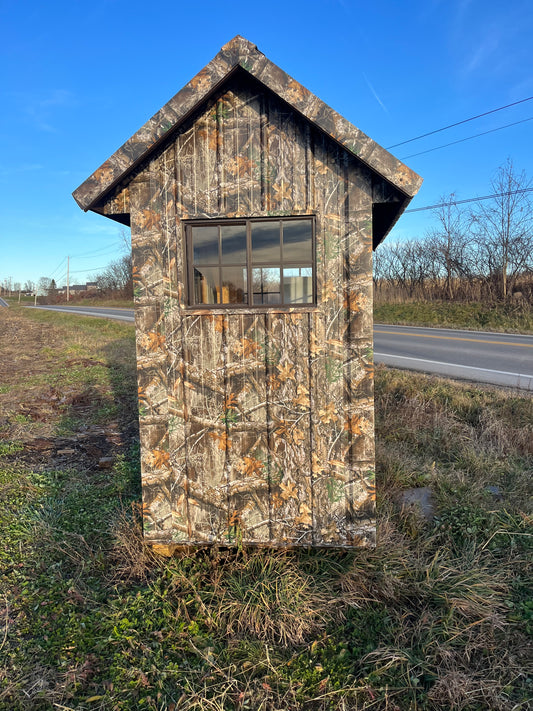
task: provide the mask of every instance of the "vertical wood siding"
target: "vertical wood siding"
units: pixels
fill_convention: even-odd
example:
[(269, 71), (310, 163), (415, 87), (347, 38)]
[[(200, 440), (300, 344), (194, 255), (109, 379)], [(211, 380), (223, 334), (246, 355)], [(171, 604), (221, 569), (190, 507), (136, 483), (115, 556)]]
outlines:
[[(260, 85), (238, 75), (184, 125), (171, 143), (152, 160), (130, 185), (130, 197), (136, 305), (145, 533), (150, 540), (166, 543), (236, 542), (264, 544), (346, 546), (374, 543), (374, 481), (371, 266), (372, 177), (369, 170)], [(198, 313), (186, 305), (184, 219), (286, 215), (316, 215), (316, 263), (317, 307), (291, 310), (215, 309)]]

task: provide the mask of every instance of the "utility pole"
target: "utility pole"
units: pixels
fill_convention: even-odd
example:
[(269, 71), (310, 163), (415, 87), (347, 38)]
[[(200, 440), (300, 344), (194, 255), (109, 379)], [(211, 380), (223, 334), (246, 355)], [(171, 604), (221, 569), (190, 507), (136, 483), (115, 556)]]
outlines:
[(66, 277), (67, 285), (66, 283), (67, 289), (67, 295), (66, 299), (68, 303), (70, 298), (69, 278), (69, 262), (70, 258), (71, 257), (67, 256), (67, 279)]

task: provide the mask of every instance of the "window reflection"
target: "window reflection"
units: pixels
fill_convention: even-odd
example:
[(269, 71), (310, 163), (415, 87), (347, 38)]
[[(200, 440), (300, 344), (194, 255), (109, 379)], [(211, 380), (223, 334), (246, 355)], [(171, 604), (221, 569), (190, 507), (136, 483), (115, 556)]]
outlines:
[(245, 267), (222, 267), (222, 282), (221, 303), (231, 303), (242, 304), (247, 303), (247, 271)]
[(252, 259), (255, 264), (264, 263), (279, 264), (281, 258), (280, 239), (280, 221), (270, 221), (268, 222), (255, 222), (251, 224), (252, 244)]
[(292, 268), (284, 268), (283, 273), (283, 289), (284, 303), (311, 303), (313, 295), (312, 282), (312, 267), (298, 268), (290, 267)]
[(221, 226), (222, 262), (226, 264), (231, 263), (235, 264), (246, 263), (246, 225), (229, 225), (225, 226)]
[(310, 264), (312, 259), (312, 233), (311, 222), (298, 220), (290, 221), (283, 221), (283, 262), (298, 262), (301, 264)]
[(220, 303), (219, 298), (220, 289), (219, 284), (219, 267), (194, 267), (194, 293), (195, 303), (200, 304), (213, 304)]
[(252, 219), (230, 222), (223, 221), (213, 224), (200, 224), (188, 226), (188, 254), (192, 257), (190, 297), (191, 303), (200, 305), (231, 304), (242, 305), (309, 304), (314, 302), (313, 231), (313, 220), (308, 218), (280, 219)]
[(200, 226), (198, 227), (193, 227), (193, 258), (194, 264), (212, 264), (219, 262), (218, 235), (218, 226)]
[(253, 304), (277, 304), (281, 303), (280, 272), (280, 268), (268, 267), (252, 268), (252, 278)]

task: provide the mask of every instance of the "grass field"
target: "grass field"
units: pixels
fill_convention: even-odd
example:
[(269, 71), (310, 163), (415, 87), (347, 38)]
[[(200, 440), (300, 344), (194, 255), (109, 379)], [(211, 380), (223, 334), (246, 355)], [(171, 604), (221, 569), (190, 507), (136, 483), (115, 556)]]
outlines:
[[(139, 517), (139, 467), (133, 327), (107, 321), (11, 308), (0, 313), (0, 709), (8, 711), (73, 710), (310, 710), (524, 710), (530, 708), (533, 686), (531, 671), (533, 622), (531, 474), (533, 469), (533, 399), (519, 394), (381, 368), (376, 373), (377, 452), (379, 539), (376, 549), (350, 552), (203, 549), (171, 560), (155, 557), (142, 541)], [(428, 519), (403, 502), (405, 490), (425, 490), (435, 514)]]
[(374, 320), (378, 323), (427, 326), (446, 328), (453, 328), (502, 332), (533, 333), (533, 308), (526, 304), (497, 304), (446, 302), (418, 302), (391, 304), (377, 302), (374, 307)]

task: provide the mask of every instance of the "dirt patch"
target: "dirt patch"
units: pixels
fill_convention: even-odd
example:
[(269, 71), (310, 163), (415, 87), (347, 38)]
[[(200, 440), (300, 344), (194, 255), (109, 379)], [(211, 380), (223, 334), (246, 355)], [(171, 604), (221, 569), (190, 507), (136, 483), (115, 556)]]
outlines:
[[(117, 454), (128, 448), (138, 438), (133, 350), (128, 376), (122, 378), (120, 393), (116, 391), (115, 382), (117, 375), (111, 349), (107, 358), (102, 358), (101, 347), (80, 335), (76, 347), (87, 352), (72, 358), (68, 353), (70, 345), (66, 331), (51, 324), (32, 320), (22, 313), (5, 309), (0, 312), (0, 455), (3, 460), (24, 462), (34, 467), (51, 467), (64, 469), (74, 466), (88, 470), (101, 468), (101, 460), (113, 461)], [(79, 378), (69, 377), (75, 368)], [(96, 378), (93, 374), (97, 369), (100, 375)]]

